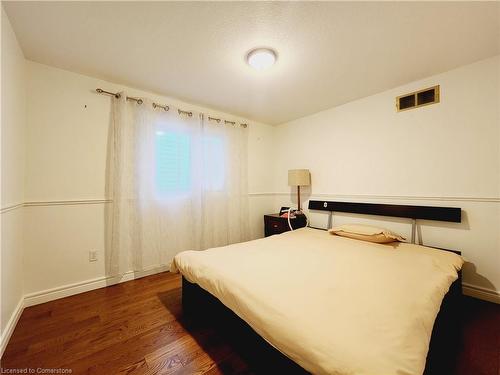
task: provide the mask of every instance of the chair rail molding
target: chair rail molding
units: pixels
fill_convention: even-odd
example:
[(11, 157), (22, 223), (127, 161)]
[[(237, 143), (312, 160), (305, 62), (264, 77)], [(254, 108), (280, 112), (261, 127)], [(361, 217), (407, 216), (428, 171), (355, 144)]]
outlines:
[[(500, 203), (500, 197), (482, 197), (478, 196), (462, 197), (442, 196), (444, 197), (432, 196), (416, 196), (394, 195), (367, 195), (355, 194), (351, 195), (324, 193), (315, 193), (310, 195), (309, 199), (321, 198), (336, 199), (374, 200), (390, 200), (443, 201), (467, 202), (490, 203)], [(112, 199), (100, 198), (90, 198), (88, 199), (50, 200), (30, 201), (21, 202), (8, 205), (0, 209), (0, 215), (23, 207), (36, 207), (70, 205), (106, 204), (114, 202)], [(290, 196), (292, 192), (249, 192), (248, 197), (269, 196)]]
[[(437, 196), (395, 195), (382, 195), (344, 194), (320, 193), (314, 193), (310, 195), (309, 199), (321, 198), (344, 199), (352, 199), (385, 200), (411, 200), (434, 201), (446, 201), (471, 202), (500, 203), (500, 197), (485, 197), (477, 196), (463, 197), (443, 196), (441, 197)], [(250, 196), (261, 196), (265, 195), (272, 196), (290, 196), (292, 192), (253, 192), (247, 194)]]

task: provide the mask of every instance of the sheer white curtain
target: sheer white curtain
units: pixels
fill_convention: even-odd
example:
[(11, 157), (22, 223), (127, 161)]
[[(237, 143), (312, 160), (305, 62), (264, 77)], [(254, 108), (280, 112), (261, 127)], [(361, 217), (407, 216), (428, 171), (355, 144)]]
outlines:
[(106, 252), (107, 276), (117, 276), (129, 271), (147, 271), (168, 265), (177, 252), (187, 250), (198, 250), (248, 240), (249, 236), (247, 182), (247, 130), (236, 125), (206, 122), (203, 115), (194, 112), (186, 113), (173, 108), (168, 111), (153, 107), (152, 102), (146, 99), (140, 105), (134, 101), (126, 101), (126, 93), (121, 93), (120, 98), (113, 98), (113, 115), (110, 151), (110, 167), (108, 173), (108, 188), (112, 196), (112, 203), (108, 217), (108, 248)]
[(205, 121), (203, 125), (203, 132), (204, 152), (202, 200), (203, 207), (202, 234), (202, 247), (207, 248), (221, 246), (232, 243), (244, 241), (249, 239), (249, 232), (247, 182), (247, 130), (236, 124), (226, 124), (225, 122)]

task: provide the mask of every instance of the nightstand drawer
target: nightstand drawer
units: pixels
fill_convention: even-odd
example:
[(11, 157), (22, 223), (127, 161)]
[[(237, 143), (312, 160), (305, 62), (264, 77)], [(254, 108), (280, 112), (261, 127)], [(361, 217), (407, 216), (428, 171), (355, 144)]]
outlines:
[[(266, 237), (271, 235), (280, 234), (285, 232), (290, 231), (290, 229), (287, 218), (283, 218), (276, 214), (270, 215), (264, 215), (265, 233)], [(306, 226), (306, 221), (305, 217), (299, 217), (291, 219), (290, 221), (293, 228), (296, 229)]]
[(268, 235), (277, 234), (279, 234), (288, 231), (289, 229), (288, 223), (282, 220), (278, 220), (270, 219), (266, 224), (266, 229), (270, 234)]

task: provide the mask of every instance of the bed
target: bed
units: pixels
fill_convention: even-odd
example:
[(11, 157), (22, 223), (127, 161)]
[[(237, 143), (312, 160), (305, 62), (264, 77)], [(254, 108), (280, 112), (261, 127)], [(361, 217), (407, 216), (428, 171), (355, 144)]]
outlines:
[[(276, 236), (199, 252), (189, 251), (178, 254), (172, 264), (172, 271), (183, 273), (183, 303), (186, 313), (215, 319), (223, 317), (223, 323), (233, 330), (240, 327), (252, 328), (247, 336), (281, 357), (288, 374), (305, 371), (317, 374), (400, 374), (447, 373), (449, 364), (444, 361), (444, 354), (449, 351), (455, 332), (456, 305), (460, 294), (460, 270), (464, 260), (456, 253), (409, 243), (376, 244), (332, 235), (325, 231), (308, 227)], [(416, 220), (419, 215), (407, 208), (422, 206), (394, 206), (399, 210), (391, 213), (395, 216), (402, 215)], [(309, 206), (317, 209), (322, 207), (327, 211), (341, 210), (343, 206), (327, 202), (320, 206), (312, 200)], [(364, 206), (364, 211), (381, 208), (388, 205)], [(456, 215), (451, 218), (445, 221), (456, 221)], [(436, 210), (432, 215), (439, 216)]]

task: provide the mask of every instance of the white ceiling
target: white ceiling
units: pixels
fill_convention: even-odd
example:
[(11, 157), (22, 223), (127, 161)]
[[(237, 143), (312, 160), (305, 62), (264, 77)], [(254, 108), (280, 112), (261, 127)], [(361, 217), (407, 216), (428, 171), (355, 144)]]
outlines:
[[(8, 2), (2, 1), (26, 57), (31, 60), (162, 94), (272, 124), (278, 124), (437, 73), (500, 53), (500, 3), (496, 2), (273, 2)], [(267, 72), (255, 72), (244, 63), (244, 54), (256, 46), (271, 46), (279, 53), (278, 63)]]

